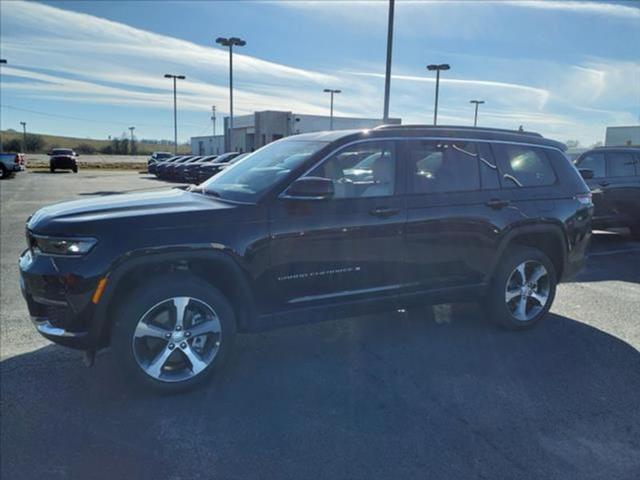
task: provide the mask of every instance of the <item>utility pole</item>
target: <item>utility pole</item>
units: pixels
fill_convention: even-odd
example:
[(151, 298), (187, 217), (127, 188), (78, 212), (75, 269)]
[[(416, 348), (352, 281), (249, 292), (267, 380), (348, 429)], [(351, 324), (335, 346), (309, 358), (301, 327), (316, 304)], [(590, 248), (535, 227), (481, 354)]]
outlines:
[(478, 106), (485, 103), (485, 101), (481, 100), (470, 100), (470, 104), (471, 103), (475, 104), (474, 123), (474, 127), (478, 126), (477, 125), (478, 111)]
[(385, 79), (384, 100), (383, 123), (389, 123), (389, 107), (391, 74), (392, 52), (394, 17), (394, 10), (395, 0), (389, 0), (388, 26), (387, 45), (386, 64)]
[(440, 71), (450, 70), (450, 64), (431, 64), (426, 67), (430, 71), (436, 71), (436, 79), (435, 96), (434, 119), (434, 126), (437, 125), (437, 117), (438, 105), (439, 91)]
[(212, 115), (211, 117), (213, 125), (213, 136), (217, 135), (216, 134), (216, 105), (212, 106)]
[(134, 153), (134, 132), (135, 128), (134, 126), (130, 126), (129, 129), (131, 134), (130, 145), (130, 150), (132, 156)]
[(323, 91), (326, 93), (330, 93), (330, 130), (333, 130), (333, 112), (334, 98), (334, 94), (338, 94), (341, 93), (341, 90), (335, 89), (324, 89)]
[(164, 78), (169, 78), (173, 79), (173, 88), (174, 110), (174, 154), (177, 155), (177, 108), (176, 79), (183, 79), (187, 78), (183, 75), (164, 74)]
[(23, 129), (23, 142), (22, 149), (23, 153), (26, 153), (26, 122), (22, 121), (19, 123), (22, 125)]
[(216, 43), (229, 48), (229, 85), (230, 93), (229, 98), (230, 102), (229, 125), (229, 151), (233, 151), (233, 45), (240, 47), (246, 45), (247, 42), (237, 37), (223, 38), (225, 37), (217, 37)]

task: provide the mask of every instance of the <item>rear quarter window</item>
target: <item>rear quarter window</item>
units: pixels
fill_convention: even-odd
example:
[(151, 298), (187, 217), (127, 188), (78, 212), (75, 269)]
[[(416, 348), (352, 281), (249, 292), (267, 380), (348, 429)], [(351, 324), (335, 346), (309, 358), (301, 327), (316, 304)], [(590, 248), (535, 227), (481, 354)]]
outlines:
[(629, 152), (607, 152), (606, 157), (608, 165), (610, 177), (618, 177), (635, 176), (635, 162), (633, 154)]
[(493, 149), (500, 162), (502, 177), (502, 184), (503, 188), (537, 187), (553, 185), (557, 182), (557, 177), (549, 159), (545, 153), (543, 148), (521, 145), (499, 144), (494, 144)]

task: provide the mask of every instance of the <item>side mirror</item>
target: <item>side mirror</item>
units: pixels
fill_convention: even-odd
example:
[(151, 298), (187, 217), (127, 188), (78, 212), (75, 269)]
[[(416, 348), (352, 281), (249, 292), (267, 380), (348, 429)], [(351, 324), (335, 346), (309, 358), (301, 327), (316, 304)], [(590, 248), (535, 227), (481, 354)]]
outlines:
[(579, 172), (584, 180), (589, 180), (594, 178), (594, 171), (591, 169), (579, 169)]
[(321, 177), (303, 177), (293, 182), (285, 192), (285, 196), (288, 198), (305, 199), (323, 199), (332, 197), (334, 194), (334, 185), (332, 180)]

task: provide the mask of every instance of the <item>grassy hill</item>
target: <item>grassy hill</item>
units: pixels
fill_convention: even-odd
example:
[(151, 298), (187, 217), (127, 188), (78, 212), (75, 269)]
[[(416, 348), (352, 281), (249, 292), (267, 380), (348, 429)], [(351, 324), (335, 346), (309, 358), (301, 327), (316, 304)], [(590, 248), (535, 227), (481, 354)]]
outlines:
[[(44, 142), (44, 146), (33, 153), (45, 153), (52, 148), (69, 148), (79, 150), (79, 145), (86, 145), (92, 148), (99, 152), (113, 143), (109, 140), (102, 140), (82, 138), (58, 136), (29, 132), (30, 135), (35, 135), (41, 137)], [(137, 142), (137, 153), (141, 155), (149, 154), (155, 151), (173, 151), (172, 145), (157, 143), (149, 143), (145, 142)], [(21, 142), (23, 137), (21, 132), (10, 130), (2, 130), (0, 134), (3, 143), (8, 142), (15, 139)], [(191, 152), (189, 145), (178, 145), (178, 152), (186, 154)]]

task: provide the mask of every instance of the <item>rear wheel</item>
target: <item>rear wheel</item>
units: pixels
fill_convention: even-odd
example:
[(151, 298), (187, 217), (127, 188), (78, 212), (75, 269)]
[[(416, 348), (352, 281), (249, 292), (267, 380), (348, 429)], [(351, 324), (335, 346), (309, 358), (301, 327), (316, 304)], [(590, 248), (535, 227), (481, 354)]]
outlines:
[(78, 173), (78, 168), (77, 166), (73, 166), (72, 169), (73, 173)]
[(500, 266), (497, 270), (490, 287), (487, 302), (487, 309), (492, 321), (496, 322), (507, 329), (518, 330), (529, 328), (538, 323), (549, 311), (555, 296), (557, 281), (556, 271), (548, 256), (538, 249), (523, 246), (510, 249), (505, 255)]
[(176, 392), (188, 390), (202, 383), (224, 362), (234, 343), (236, 328), (233, 308), (221, 292), (192, 276), (173, 274), (153, 280), (136, 291), (126, 300), (118, 312), (112, 339), (114, 351), (125, 372), (139, 384), (166, 392)]
[(4, 179), (7, 178), (8, 174), (6, 169), (4, 165), (0, 164), (0, 179)]

